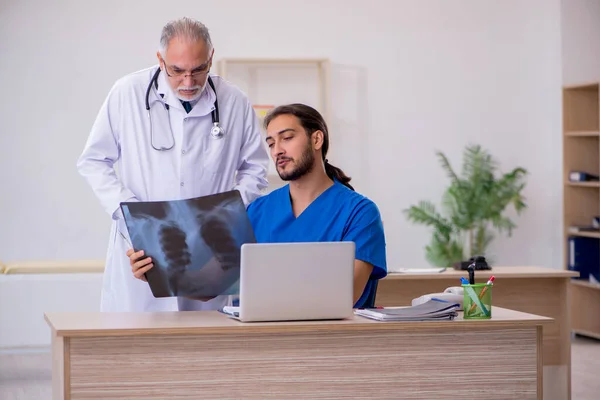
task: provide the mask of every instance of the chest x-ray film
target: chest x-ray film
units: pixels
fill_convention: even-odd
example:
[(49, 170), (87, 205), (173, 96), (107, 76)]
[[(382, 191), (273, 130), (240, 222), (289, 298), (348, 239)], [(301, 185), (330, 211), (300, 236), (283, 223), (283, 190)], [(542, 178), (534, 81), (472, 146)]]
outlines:
[(154, 297), (175, 297), (206, 298), (220, 295), (239, 294), (240, 262), (241, 244), (257, 242), (241, 197), (237, 190), (223, 193), (183, 200), (143, 202), (123, 202), (121, 206), (129, 234), (135, 250), (144, 250), (145, 256), (152, 257), (153, 267), (145, 274)]

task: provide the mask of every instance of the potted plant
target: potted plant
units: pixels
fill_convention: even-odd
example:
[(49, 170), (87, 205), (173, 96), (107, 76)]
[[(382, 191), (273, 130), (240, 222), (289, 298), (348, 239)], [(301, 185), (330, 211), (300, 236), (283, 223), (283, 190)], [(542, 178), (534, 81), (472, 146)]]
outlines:
[(443, 194), (442, 203), (443, 214), (438, 211), (432, 202), (424, 200), (403, 210), (409, 221), (431, 227), (433, 231), (430, 243), (425, 247), (426, 258), (430, 264), (441, 267), (452, 267), (474, 256), (485, 256), (491, 262), (485, 252), (494, 237), (493, 230), (511, 235), (516, 225), (505, 213), (508, 206), (512, 205), (518, 214), (527, 207), (522, 193), (525, 183), (526, 170), (518, 167), (507, 173), (496, 176), (497, 164), (493, 157), (478, 145), (469, 145), (464, 149), (462, 173), (458, 175), (450, 164), (447, 157), (440, 151), (435, 152), (450, 180), (450, 185)]

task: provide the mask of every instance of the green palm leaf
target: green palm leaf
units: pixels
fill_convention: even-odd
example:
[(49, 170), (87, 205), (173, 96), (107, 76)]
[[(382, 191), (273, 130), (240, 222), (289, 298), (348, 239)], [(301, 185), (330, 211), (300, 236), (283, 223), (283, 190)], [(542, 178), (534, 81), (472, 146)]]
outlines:
[(525, 187), (526, 169), (518, 167), (505, 174), (498, 174), (498, 162), (479, 145), (468, 145), (463, 152), (462, 168), (460, 176), (455, 170), (444, 153), (437, 150), (436, 154), (442, 168), (450, 180), (450, 184), (442, 196), (440, 213), (431, 201), (421, 201), (403, 211), (408, 220), (414, 223), (428, 226), (432, 231), (431, 241), (425, 248), (425, 256), (430, 264), (449, 267), (455, 262), (464, 260), (474, 255), (485, 255), (487, 249), (494, 238), (492, 230), (510, 235), (517, 225), (503, 213), (511, 205), (519, 214), (527, 208), (526, 200), (522, 193)]

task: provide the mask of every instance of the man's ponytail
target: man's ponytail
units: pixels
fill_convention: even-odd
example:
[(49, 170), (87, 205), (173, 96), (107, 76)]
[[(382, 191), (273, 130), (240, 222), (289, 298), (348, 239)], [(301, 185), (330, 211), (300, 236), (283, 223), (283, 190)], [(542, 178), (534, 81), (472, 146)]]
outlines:
[(335, 179), (352, 190), (355, 190), (352, 185), (349, 184), (351, 178), (346, 175), (341, 169), (330, 164), (327, 159), (324, 160), (325, 170), (326, 173), (331, 179)]

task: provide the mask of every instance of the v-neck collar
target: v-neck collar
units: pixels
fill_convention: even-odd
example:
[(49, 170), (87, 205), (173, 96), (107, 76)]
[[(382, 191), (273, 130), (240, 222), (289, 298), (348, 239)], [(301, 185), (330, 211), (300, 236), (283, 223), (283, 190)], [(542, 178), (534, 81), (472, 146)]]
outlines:
[(286, 202), (287, 213), (292, 220), (295, 221), (299, 219), (309, 211), (310, 209), (319, 206), (315, 206), (315, 203), (319, 202), (327, 193), (333, 190), (337, 187), (338, 183), (336, 179), (333, 179), (333, 184), (326, 189), (315, 198), (300, 214), (296, 217), (294, 213), (290, 189), (290, 184), (286, 185), (286, 189), (284, 195)]

